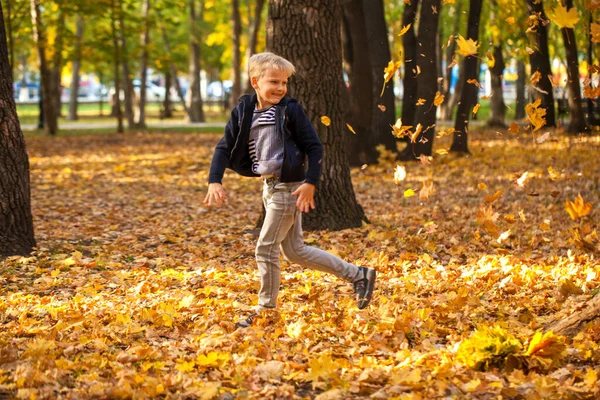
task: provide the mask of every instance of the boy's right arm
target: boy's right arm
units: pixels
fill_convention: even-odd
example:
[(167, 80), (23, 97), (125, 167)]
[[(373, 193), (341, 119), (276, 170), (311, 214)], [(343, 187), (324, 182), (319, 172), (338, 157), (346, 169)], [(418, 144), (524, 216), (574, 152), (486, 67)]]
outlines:
[(221, 183), (226, 168), (229, 167), (229, 157), (235, 143), (234, 131), (235, 129), (233, 121), (237, 121), (237, 114), (235, 108), (231, 113), (230, 119), (226, 125), (224, 135), (218, 143), (214, 151), (209, 172), (209, 184), (214, 183)]
[(227, 196), (222, 184), (218, 183), (209, 183), (208, 191), (203, 203), (209, 207), (216, 205), (217, 207), (221, 207), (221, 205), (227, 203)]

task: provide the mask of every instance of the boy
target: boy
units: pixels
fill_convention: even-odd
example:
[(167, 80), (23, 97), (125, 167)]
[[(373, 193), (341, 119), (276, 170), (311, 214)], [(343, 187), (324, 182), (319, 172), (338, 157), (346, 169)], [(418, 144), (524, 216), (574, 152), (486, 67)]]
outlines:
[[(295, 72), (295, 67), (287, 60), (274, 54), (266, 52), (252, 56), (249, 61), (249, 75), (256, 94), (242, 96), (238, 105), (233, 109), (223, 137), (216, 146), (210, 169), (208, 191), (203, 204), (220, 206), (228, 200), (221, 182), (226, 168), (230, 168), (243, 176), (260, 177), (264, 180), (263, 198), (266, 214), (256, 248), (256, 260), (261, 277), (258, 306), (255, 313), (237, 323), (238, 328), (250, 326), (258, 312), (264, 309), (275, 308), (280, 284), (280, 271), (279, 260), (280, 250), (288, 261), (333, 274), (352, 283), (357, 296), (359, 309), (364, 309), (370, 302), (375, 284), (376, 272), (373, 268), (359, 267), (346, 262), (326, 252), (304, 244), (301, 223), (302, 214), (315, 209), (314, 193), (321, 171), (323, 147), (301, 106), (292, 98), (286, 98), (288, 78)], [(305, 173), (306, 156), (308, 156), (308, 168)]]

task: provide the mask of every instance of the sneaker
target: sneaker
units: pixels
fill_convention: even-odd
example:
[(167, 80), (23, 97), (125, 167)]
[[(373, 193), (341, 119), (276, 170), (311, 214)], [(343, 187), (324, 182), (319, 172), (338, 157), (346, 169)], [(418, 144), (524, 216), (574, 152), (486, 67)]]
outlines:
[(237, 322), (236, 321), (236, 326), (239, 328), (246, 328), (252, 325), (254, 318), (259, 314), (257, 313), (253, 313), (248, 316), (248, 317)]
[(363, 309), (367, 307), (370, 303), (375, 285), (376, 275), (376, 270), (372, 268), (364, 267), (359, 267), (359, 276), (363, 276), (358, 280), (353, 282), (354, 290), (357, 296), (358, 308)]

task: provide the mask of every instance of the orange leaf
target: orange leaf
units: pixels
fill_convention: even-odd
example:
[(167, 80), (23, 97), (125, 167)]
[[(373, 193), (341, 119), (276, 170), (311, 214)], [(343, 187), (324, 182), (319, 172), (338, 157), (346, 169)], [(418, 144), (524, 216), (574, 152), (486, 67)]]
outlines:
[(580, 193), (578, 195), (574, 202), (566, 200), (566, 210), (570, 216), (573, 220), (577, 220), (589, 214), (592, 207), (592, 203), (585, 203)]

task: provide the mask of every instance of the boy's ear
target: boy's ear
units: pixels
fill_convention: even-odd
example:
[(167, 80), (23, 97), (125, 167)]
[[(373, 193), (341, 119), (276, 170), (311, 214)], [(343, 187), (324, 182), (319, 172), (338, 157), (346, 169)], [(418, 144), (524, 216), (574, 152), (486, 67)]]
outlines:
[(256, 76), (252, 76), (254, 77), (251, 77), (251, 86), (255, 89), (257, 89), (257, 84), (258, 78)]

